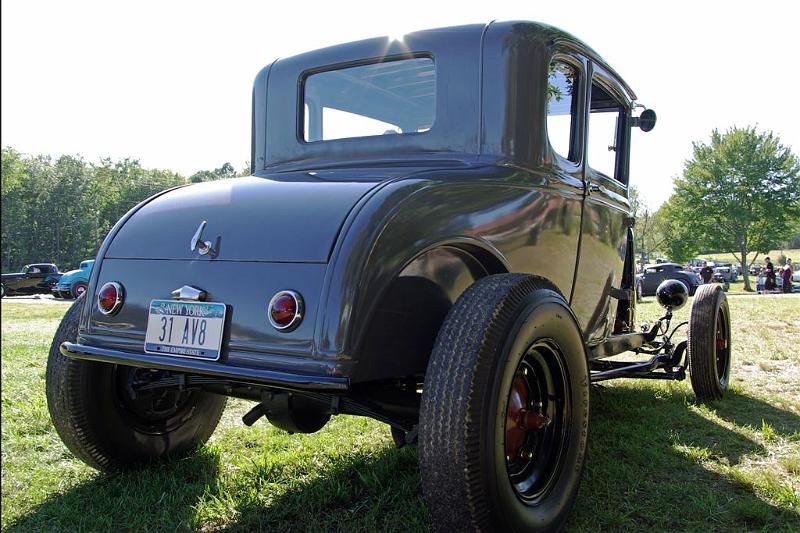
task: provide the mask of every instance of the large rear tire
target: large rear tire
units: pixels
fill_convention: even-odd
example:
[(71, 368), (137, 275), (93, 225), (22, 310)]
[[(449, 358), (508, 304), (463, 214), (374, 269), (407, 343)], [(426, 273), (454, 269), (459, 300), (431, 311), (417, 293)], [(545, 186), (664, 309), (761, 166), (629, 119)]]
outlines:
[(691, 310), (689, 323), (687, 352), (688, 366), (692, 387), (698, 399), (705, 401), (721, 400), (728, 386), (731, 367), (731, 338), (730, 315), (727, 299), (722, 286), (718, 284), (707, 284), (701, 286), (696, 293)]
[(589, 413), (589, 373), (585, 348), (577, 322), (564, 297), (547, 280), (529, 275), (505, 274), (483, 278), (470, 287), (452, 307), (437, 337), (424, 382), (419, 435), (420, 470), (424, 495), (434, 524), (439, 531), (501, 530), (506, 531), (554, 531), (564, 526), (576, 499), (583, 469), (587, 444)]
[(180, 391), (176, 389), (161, 389), (131, 394), (133, 383), (149, 378), (153, 371), (111, 364), (71, 359), (59, 353), (59, 346), (66, 341), (74, 342), (77, 337), (79, 316), (86, 297), (81, 296), (72, 305), (64, 317), (55, 335), (49, 354), (46, 373), (46, 393), (49, 412), (57, 432), (68, 449), (84, 462), (97, 469), (108, 471), (123, 469), (165, 458), (187, 455), (203, 444), (212, 434), (223, 412), (228, 398), (200, 391)]

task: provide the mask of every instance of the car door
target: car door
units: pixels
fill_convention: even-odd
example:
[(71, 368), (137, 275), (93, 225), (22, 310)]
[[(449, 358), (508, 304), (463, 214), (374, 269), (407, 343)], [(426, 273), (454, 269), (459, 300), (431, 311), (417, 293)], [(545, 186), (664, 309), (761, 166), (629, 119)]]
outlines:
[(26, 271), (24, 277), (20, 279), (20, 284), (17, 290), (26, 293), (31, 294), (35, 292), (38, 285), (42, 283), (47, 274), (44, 272), (42, 267), (37, 265), (31, 265)]
[(584, 193), (579, 264), (571, 302), (581, 323), (585, 340), (590, 345), (603, 341), (612, 331), (618, 301), (612, 297), (612, 290), (621, 287), (628, 242), (628, 227), (630, 220), (628, 194), (628, 167), (630, 104), (618, 82), (600, 67), (590, 61), (591, 84), (587, 84), (587, 128), (583, 169)]

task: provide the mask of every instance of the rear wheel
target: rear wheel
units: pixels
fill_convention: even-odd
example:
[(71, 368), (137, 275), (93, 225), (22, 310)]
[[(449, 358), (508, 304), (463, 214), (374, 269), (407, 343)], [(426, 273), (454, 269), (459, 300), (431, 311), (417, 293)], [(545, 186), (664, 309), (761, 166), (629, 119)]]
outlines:
[(728, 386), (731, 367), (731, 332), (729, 307), (722, 286), (715, 284), (705, 284), (698, 289), (692, 306), (689, 323), (687, 352), (688, 366), (693, 390), (700, 400), (720, 400)]
[(116, 470), (168, 457), (185, 455), (192, 452), (209, 438), (221, 416), (228, 398), (200, 391), (180, 390), (176, 388), (160, 388), (148, 389), (140, 386), (164, 376), (160, 372), (118, 365), (73, 359), (63, 356), (59, 351), (60, 343), (76, 340), (79, 314), (85, 298), (81, 296), (70, 308), (61, 323), (51, 346), (46, 373), (46, 393), (49, 412), (57, 432), (68, 449), (89, 465), (102, 470)]
[(589, 409), (589, 378), (585, 347), (577, 323), (566, 301), (550, 283), (534, 276), (507, 274), (487, 277), (476, 282), (456, 301), (439, 333), (425, 378), (420, 419), (420, 470), (425, 498), (435, 526), (442, 531), (488, 530), (553, 531), (563, 527), (577, 496), (586, 451)]

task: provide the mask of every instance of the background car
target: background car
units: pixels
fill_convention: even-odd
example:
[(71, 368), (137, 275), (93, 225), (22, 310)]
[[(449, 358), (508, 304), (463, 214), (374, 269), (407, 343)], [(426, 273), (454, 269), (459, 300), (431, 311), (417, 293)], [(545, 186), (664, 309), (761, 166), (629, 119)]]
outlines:
[(724, 264), (718, 263), (714, 270), (713, 280), (720, 282), (736, 282), (738, 277), (736, 269), (729, 264)]
[(667, 279), (675, 279), (680, 281), (685, 285), (689, 295), (694, 295), (698, 286), (702, 284), (702, 280), (698, 274), (684, 269), (682, 265), (675, 263), (662, 263), (645, 268), (643, 272), (638, 278), (639, 291), (642, 296), (650, 296), (655, 295), (656, 290), (660, 283)]
[(81, 262), (78, 269), (69, 271), (63, 274), (57, 284), (52, 290), (54, 297), (59, 298), (73, 299), (77, 298), (86, 291), (94, 260), (86, 260)]
[[(756, 291), (760, 294), (779, 293), (783, 293), (783, 280), (780, 276), (776, 276), (776, 288), (768, 292), (765, 288), (766, 277), (763, 275), (758, 275), (756, 283)], [(800, 273), (793, 273), (792, 282), (793, 280), (792, 291), (794, 293), (800, 293), (800, 285), (796, 284), (796, 283), (800, 282)]]
[(62, 275), (55, 264), (51, 263), (37, 263), (24, 266), (22, 272), (2, 274), (2, 282), (0, 285), (0, 296), (24, 295), (37, 294), (49, 294)]

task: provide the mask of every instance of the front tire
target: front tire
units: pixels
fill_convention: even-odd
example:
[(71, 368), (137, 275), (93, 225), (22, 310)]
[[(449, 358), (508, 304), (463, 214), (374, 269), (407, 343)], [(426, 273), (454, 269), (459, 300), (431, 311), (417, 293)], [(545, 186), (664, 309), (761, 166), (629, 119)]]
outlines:
[(439, 333), (426, 373), (420, 417), (419, 450), (423, 492), (434, 524), (439, 531), (493, 530), (528, 531), (554, 531), (564, 526), (576, 499), (584, 465), (589, 417), (589, 373), (585, 348), (578, 324), (564, 297), (545, 279), (527, 275), (505, 274), (480, 279), (464, 293), (451, 309)]
[(721, 400), (728, 386), (731, 367), (731, 338), (730, 315), (727, 299), (722, 287), (718, 284), (708, 284), (700, 287), (695, 296), (690, 315), (688, 333), (687, 355), (691, 384), (697, 398), (703, 401)]
[(174, 389), (162, 389), (131, 395), (132, 385), (137, 379), (146, 378), (151, 371), (112, 364), (73, 359), (63, 356), (58, 349), (61, 343), (67, 341), (74, 342), (77, 337), (79, 316), (86, 297), (80, 297), (72, 305), (64, 317), (55, 335), (49, 354), (46, 373), (46, 393), (49, 412), (57, 432), (68, 449), (80, 459), (96, 469), (107, 471), (123, 469), (168, 457), (187, 455), (203, 444), (213, 432), (223, 412), (228, 398), (200, 391), (178, 391)]

